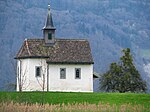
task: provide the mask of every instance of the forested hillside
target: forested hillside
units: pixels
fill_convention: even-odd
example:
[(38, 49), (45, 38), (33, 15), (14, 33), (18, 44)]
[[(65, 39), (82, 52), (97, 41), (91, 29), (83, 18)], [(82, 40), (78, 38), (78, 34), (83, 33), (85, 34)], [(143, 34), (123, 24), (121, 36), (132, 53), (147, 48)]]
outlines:
[[(107, 70), (111, 62), (119, 60), (121, 49), (127, 47), (131, 48), (134, 61), (138, 69), (142, 75), (144, 79), (150, 82), (150, 73), (148, 64), (150, 63), (150, 12), (150, 0), (124, 0), (126, 1), (118, 0), (51, 0), (51, 10), (53, 17), (54, 24), (56, 28), (56, 33), (57, 38), (81, 38), (88, 39), (91, 45), (93, 57), (95, 62), (94, 66), (94, 70), (102, 74)], [(13, 66), (15, 54), (16, 54), (25, 38), (42, 38), (42, 30), (47, 14), (47, 6), (50, 0), (0, 0), (0, 81), (0, 90), (9, 90), (10, 84), (13, 84), (15, 81), (15, 67)]]

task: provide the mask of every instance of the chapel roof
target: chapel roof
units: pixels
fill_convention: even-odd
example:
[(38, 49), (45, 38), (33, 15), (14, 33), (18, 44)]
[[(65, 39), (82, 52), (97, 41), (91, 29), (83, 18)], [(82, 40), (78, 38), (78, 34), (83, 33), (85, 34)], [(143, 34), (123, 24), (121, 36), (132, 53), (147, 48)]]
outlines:
[(21, 48), (17, 54), (16, 59), (37, 58), (46, 58), (48, 64), (49, 63), (71, 63), (92, 64), (94, 63), (93, 60), (89, 43), (87, 40), (81, 39), (56, 39), (55, 37), (55, 44), (53, 45), (49, 45), (45, 44), (45, 43), (44, 39), (26, 39), (23, 44)]

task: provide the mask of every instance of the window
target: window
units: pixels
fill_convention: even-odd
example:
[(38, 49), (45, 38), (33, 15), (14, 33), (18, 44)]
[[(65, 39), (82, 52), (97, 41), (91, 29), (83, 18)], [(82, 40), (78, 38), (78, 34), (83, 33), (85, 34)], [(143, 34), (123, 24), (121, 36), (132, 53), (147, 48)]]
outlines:
[(50, 33), (48, 33), (48, 39), (51, 40), (52, 38), (52, 34)]
[(66, 69), (64, 68), (60, 68), (60, 79), (66, 79)]
[(35, 67), (36, 73), (36, 77), (41, 77), (41, 66), (37, 67)]
[(81, 79), (81, 68), (75, 68), (75, 79)]

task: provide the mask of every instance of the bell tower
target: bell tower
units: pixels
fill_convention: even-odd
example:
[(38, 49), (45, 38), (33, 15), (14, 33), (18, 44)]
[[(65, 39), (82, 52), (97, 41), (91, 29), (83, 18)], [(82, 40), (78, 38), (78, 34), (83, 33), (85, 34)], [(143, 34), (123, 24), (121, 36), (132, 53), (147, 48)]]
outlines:
[(47, 44), (51, 45), (55, 44), (55, 31), (56, 29), (53, 24), (52, 15), (50, 12), (50, 5), (48, 5), (48, 12), (47, 19), (45, 23), (45, 25), (42, 30), (43, 30), (43, 34), (45, 42), (45, 44)]

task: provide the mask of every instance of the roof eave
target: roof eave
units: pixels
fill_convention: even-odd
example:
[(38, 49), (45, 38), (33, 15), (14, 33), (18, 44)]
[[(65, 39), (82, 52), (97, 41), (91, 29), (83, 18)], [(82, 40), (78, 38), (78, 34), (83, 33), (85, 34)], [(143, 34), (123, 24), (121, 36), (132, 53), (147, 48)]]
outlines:
[(41, 30), (56, 30), (56, 28), (54, 27), (45, 27)]
[(94, 64), (94, 62), (53, 62), (47, 61), (48, 64)]
[(27, 59), (32, 58), (30, 59), (36, 58), (34, 59), (41, 58), (50, 58), (47, 56), (23, 56), (21, 57), (16, 57), (13, 59)]

